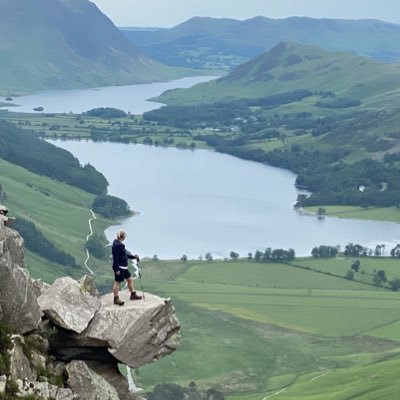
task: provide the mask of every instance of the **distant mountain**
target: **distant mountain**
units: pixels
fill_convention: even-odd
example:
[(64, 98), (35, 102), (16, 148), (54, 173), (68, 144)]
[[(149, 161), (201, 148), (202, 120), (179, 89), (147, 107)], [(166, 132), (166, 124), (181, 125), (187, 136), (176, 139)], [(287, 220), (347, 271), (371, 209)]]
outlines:
[(135, 47), (91, 1), (84, 0), (0, 0), (0, 92), (5, 93), (22, 92), (42, 89), (71, 88), (134, 83), (170, 79), (178, 75), (173, 68), (164, 66), (148, 57)]
[(229, 69), (246, 61), (273, 47), (283, 41), (295, 41), (305, 44), (310, 44), (334, 51), (349, 51), (361, 55), (375, 58), (384, 61), (394, 61), (400, 59), (400, 25), (374, 20), (359, 20), (317, 19), (302, 17), (293, 17), (285, 19), (272, 19), (264, 17), (257, 17), (242, 21), (230, 19), (222, 19), (195, 17), (173, 28), (143, 32), (121, 29), (124, 34), (148, 55), (166, 64), (200, 68), (217, 67)]
[(313, 46), (294, 43), (283, 42), (266, 52), (234, 69), (231, 73), (215, 81), (197, 85), (193, 88), (166, 92), (158, 100), (170, 104), (185, 104), (208, 103), (241, 99), (259, 99), (274, 95), (301, 90), (306, 90), (315, 93), (321, 92), (323, 98), (320, 105), (325, 105), (329, 108), (336, 108), (335, 104), (341, 106), (338, 102), (343, 101), (352, 101), (354, 105), (361, 102), (365, 105), (372, 104), (381, 106), (398, 104), (400, 87), (400, 65), (380, 62), (376, 60), (343, 52), (332, 52)]

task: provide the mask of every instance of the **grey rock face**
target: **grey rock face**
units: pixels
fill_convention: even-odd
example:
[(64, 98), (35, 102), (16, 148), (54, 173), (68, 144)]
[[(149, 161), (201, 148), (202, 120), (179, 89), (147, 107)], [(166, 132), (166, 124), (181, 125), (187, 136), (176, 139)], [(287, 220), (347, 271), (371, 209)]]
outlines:
[(64, 277), (56, 280), (38, 299), (39, 307), (46, 315), (52, 321), (57, 325), (65, 329), (78, 333), (84, 331), (100, 307), (100, 301), (98, 298), (91, 296), (89, 292), (82, 290), (78, 282), (68, 277)]
[(104, 363), (93, 361), (88, 361), (87, 365), (98, 374), (108, 381), (117, 390), (120, 400), (146, 400), (145, 398), (135, 393), (129, 391), (129, 386), (128, 381), (125, 376), (122, 375), (118, 368), (118, 365), (116, 361), (113, 363)]
[(16, 382), (18, 386), (18, 395), (23, 398), (25, 396), (30, 395), (34, 395), (41, 398), (48, 400), (79, 400), (79, 397), (75, 394), (68, 388), (61, 388), (57, 386), (52, 385), (47, 382), (30, 381), (26, 379), (17, 379)]
[(89, 340), (102, 341), (108, 343), (109, 351), (117, 360), (131, 367), (135, 368), (151, 362), (172, 352), (180, 345), (180, 324), (175, 314), (175, 310), (169, 299), (165, 299), (146, 293), (145, 300), (129, 301), (129, 292), (123, 291), (120, 297), (125, 301), (125, 305), (120, 307), (113, 304), (113, 294), (101, 297), (101, 307), (82, 336)]
[(34, 287), (27, 271), (24, 266), (23, 238), (15, 231), (6, 227), (0, 221), (0, 307), (2, 319), (8, 325), (16, 332), (21, 333), (26, 333), (37, 328), (40, 319), (41, 313), (38, 305)]
[(83, 361), (73, 361), (65, 367), (68, 375), (67, 385), (83, 400), (120, 400), (117, 390), (107, 382), (104, 378), (88, 367), (88, 365)]
[(86, 275), (79, 280), (80, 287), (81, 285), (81, 290), (83, 290), (87, 292), (93, 296), (98, 297), (100, 296), (100, 293), (98, 291), (94, 281), (93, 277)]
[(36, 296), (38, 297), (43, 294), (45, 290), (46, 290), (51, 286), (40, 279), (36, 279), (38, 280), (32, 280), (33, 285), (35, 289)]
[(1, 377), (0, 375), (0, 394), (4, 393), (6, 388), (7, 379), (6, 375), (2, 375)]
[(27, 357), (23, 351), (24, 338), (18, 335), (14, 335), (11, 339), (13, 344), (13, 347), (10, 352), (10, 377), (15, 380), (22, 379), (27, 379), (33, 381), (37, 379), (37, 373), (35, 369), (31, 365)]

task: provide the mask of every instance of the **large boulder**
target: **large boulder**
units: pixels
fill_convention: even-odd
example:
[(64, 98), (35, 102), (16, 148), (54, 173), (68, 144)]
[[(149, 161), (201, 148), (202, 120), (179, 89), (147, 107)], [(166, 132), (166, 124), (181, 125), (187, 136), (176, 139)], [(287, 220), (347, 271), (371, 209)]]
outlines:
[(180, 345), (180, 325), (170, 300), (146, 293), (144, 300), (129, 301), (129, 291), (122, 291), (119, 296), (125, 301), (125, 305), (121, 307), (113, 304), (113, 295), (109, 294), (101, 297), (101, 306), (85, 331), (80, 334), (75, 334), (64, 329), (58, 329), (57, 333), (49, 338), (50, 348), (51, 353), (62, 361), (69, 361), (76, 359), (94, 360), (108, 362), (115, 360), (134, 368), (144, 365), (171, 353)]
[(41, 309), (50, 320), (57, 325), (65, 329), (78, 333), (80, 333), (84, 331), (100, 307), (100, 300), (96, 297), (92, 296), (89, 292), (76, 281), (69, 277), (58, 278), (37, 300)]
[(23, 238), (14, 230), (7, 228), (0, 220), (0, 311), (2, 320), (16, 332), (21, 333), (26, 333), (37, 328), (40, 320), (41, 314), (37, 301), (36, 292), (30, 277), (24, 265)]
[(180, 343), (180, 325), (170, 299), (165, 299), (146, 293), (144, 300), (129, 301), (129, 292), (125, 291), (120, 296), (125, 302), (124, 306), (120, 307), (113, 304), (113, 294), (104, 295), (101, 299), (101, 307), (82, 336), (85, 339), (107, 342), (110, 353), (119, 361), (131, 367), (136, 368), (160, 358), (176, 350)]

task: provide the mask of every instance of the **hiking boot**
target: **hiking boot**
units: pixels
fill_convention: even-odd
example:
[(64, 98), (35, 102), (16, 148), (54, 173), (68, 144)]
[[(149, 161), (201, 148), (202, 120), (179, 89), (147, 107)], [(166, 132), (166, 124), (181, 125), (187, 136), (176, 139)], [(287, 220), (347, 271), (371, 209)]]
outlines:
[(136, 292), (135, 290), (135, 292), (131, 292), (130, 299), (131, 300), (138, 300), (142, 299), (142, 296), (138, 295)]
[(124, 301), (120, 300), (121, 299), (117, 296), (115, 297), (114, 298), (114, 304), (117, 305), (121, 306), (124, 305)]

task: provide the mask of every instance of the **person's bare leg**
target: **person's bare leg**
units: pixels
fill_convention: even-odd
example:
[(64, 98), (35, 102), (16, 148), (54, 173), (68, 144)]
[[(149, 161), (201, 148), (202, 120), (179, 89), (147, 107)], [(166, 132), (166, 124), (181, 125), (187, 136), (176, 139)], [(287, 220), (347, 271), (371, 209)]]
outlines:
[(132, 277), (130, 277), (130, 279), (129, 277), (127, 281), (128, 285), (128, 289), (129, 289), (131, 293), (134, 292), (135, 292), (134, 283)]
[(124, 302), (120, 300), (119, 296), (120, 282), (114, 281), (113, 289), (114, 299), (114, 304), (121, 306), (124, 305)]
[(133, 281), (132, 277), (131, 277), (127, 279), (128, 283), (128, 287), (131, 293), (130, 299), (133, 300), (138, 300), (142, 299), (142, 296), (139, 296), (136, 292)]
[(119, 295), (120, 286), (120, 282), (114, 281), (113, 290), (114, 297), (118, 297)]

